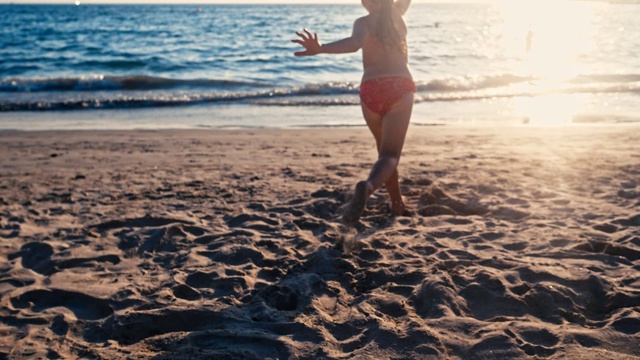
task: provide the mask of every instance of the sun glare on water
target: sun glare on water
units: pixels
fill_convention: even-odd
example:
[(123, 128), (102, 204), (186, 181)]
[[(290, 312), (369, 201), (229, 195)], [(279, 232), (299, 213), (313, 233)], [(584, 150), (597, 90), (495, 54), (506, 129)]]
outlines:
[(595, 34), (594, 19), (601, 4), (560, 1), (539, 0), (535, 1), (512, 1), (504, 0), (496, 2), (496, 8), (500, 12), (503, 23), (496, 25), (494, 31), (498, 31), (504, 50), (513, 57), (512, 71), (535, 79), (529, 86), (528, 90), (533, 96), (514, 100), (513, 114), (528, 119), (529, 123), (538, 124), (557, 125), (571, 122), (573, 117), (580, 111), (586, 101), (586, 96), (562, 94), (562, 90), (570, 86), (568, 80), (588, 72), (579, 57), (595, 50)]

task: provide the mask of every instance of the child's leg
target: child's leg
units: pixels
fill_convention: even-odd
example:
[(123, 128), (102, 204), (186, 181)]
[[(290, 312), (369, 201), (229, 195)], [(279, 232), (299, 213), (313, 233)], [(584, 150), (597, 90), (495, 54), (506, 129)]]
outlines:
[(366, 204), (367, 198), (385, 182), (390, 197), (394, 214), (400, 215), (406, 210), (402, 199), (398, 181), (397, 167), (408, 127), (413, 105), (413, 92), (399, 100), (387, 114), (383, 117), (373, 112), (363, 105), (362, 109), (365, 120), (376, 141), (379, 156), (371, 171), (367, 181), (362, 181), (357, 184), (353, 199), (348, 205), (343, 218), (350, 223), (358, 220)]
[[(389, 195), (393, 210), (395, 214), (399, 215), (404, 212), (404, 204), (402, 199), (398, 181), (397, 167), (385, 183), (386, 188)], [(382, 117), (369, 109), (363, 104), (362, 107), (362, 113), (369, 128), (375, 139), (378, 151), (379, 153), (382, 140)], [(372, 187), (371, 193), (377, 189)]]
[[(358, 221), (364, 208), (365, 208), (367, 199), (375, 190), (368, 181), (359, 181), (356, 186), (353, 197), (347, 206), (343, 215), (345, 221), (350, 223)], [(362, 103), (362, 112), (368, 127), (375, 139), (378, 152), (382, 136), (382, 116), (370, 110)]]
[(404, 212), (404, 206), (399, 189), (397, 168), (403, 147), (411, 116), (414, 98), (413, 93), (409, 93), (397, 102), (383, 117), (381, 123), (381, 137), (379, 143), (379, 156), (369, 175), (368, 180), (374, 190), (386, 183), (392, 202), (392, 206), (396, 214)]
[(406, 209), (401, 193), (399, 185), (398, 173), (396, 169), (385, 183), (390, 198), (392, 211), (396, 215), (400, 215), (404, 214)]

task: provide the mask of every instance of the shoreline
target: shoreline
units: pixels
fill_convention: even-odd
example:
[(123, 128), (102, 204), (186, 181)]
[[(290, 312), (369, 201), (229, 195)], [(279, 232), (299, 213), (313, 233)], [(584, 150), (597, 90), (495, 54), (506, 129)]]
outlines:
[[(210, 127), (206, 126), (196, 127), (161, 127), (157, 128), (149, 127), (105, 128), (66, 128), (32, 129), (0, 128), (0, 135), (11, 133), (30, 133), (34, 134), (43, 133), (120, 133), (141, 132), (156, 133), (166, 133), (175, 132), (179, 133), (218, 132), (279, 132), (337, 131), (368, 130), (363, 119), (361, 124), (292, 126), (284, 127), (252, 127), (230, 126)], [(599, 123), (595, 122), (548, 124), (534, 124), (513, 122), (508, 124), (480, 123), (410, 123), (409, 132), (413, 130), (420, 132), (424, 129), (450, 129), (454, 131), (477, 130), (481, 131), (498, 132), (504, 131), (508, 132), (519, 129), (530, 129), (534, 131), (541, 129), (598, 129), (615, 132), (617, 128), (640, 128), (640, 122)]]
[[(340, 128), (365, 127), (360, 107), (356, 105), (342, 106), (291, 106), (235, 105), (225, 105), (121, 109), (27, 112), (3, 112), (0, 124), (0, 130), (53, 130), (57, 129), (84, 130), (189, 129), (294, 129), (336, 127)], [(610, 107), (603, 107), (596, 104), (579, 111), (569, 98), (566, 104), (556, 109), (557, 102), (565, 100), (552, 96), (527, 98), (499, 98), (489, 101), (451, 101), (417, 102), (413, 107), (412, 126), (473, 126), (506, 127), (527, 125), (532, 126), (571, 126), (596, 125), (615, 126), (629, 124), (640, 124), (640, 117), (631, 113), (633, 100), (609, 99)], [(620, 109), (616, 110), (615, 104), (621, 101)]]

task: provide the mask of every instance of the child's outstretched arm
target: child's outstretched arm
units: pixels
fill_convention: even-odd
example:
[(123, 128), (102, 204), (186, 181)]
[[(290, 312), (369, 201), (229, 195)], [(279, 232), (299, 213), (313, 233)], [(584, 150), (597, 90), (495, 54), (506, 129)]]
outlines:
[(339, 54), (356, 52), (361, 48), (365, 37), (365, 28), (361, 18), (354, 23), (352, 34), (350, 37), (327, 44), (320, 44), (317, 33), (311, 34), (308, 30), (304, 29), (304, 33), (296, 32), (296, 33), (301, 39), (292, 40), (292, 42), (302, 45), (305, 49), (304, 51), (299, 51), (294, 53), (295, 56), (310, 56), (323, 53), (332, 54)]
[(411, 0), (396, 0), (394, 3), (394, 8), (402, 15), (404, 15), (407, 11), (411, 3)]

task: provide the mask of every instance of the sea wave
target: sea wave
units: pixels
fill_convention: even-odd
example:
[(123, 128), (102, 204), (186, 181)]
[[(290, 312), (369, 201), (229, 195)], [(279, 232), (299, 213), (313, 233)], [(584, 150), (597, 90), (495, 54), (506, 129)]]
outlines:
[(97, 75), (91, 76), (60, 78), (11, 78), (0, 80), (0, 92), (33, 92), (98, 91), (133, 90), (155, 90), (179, 88), (194, 88), (229, 89), (243, 87), (261, 88), (274, 86), (273, 84), (258, 82), (254, 82), (223, 79), (175, 79), (142, 75), (110, 76)]
[[(358, 105), (359, 86), (358, 82), (340, 81), (292, 86), (277, 86), (265, 83), (228, 80), (204, 79), (179, 80), (140, 75), (136, 76), (108, 76), (91, 78), (8, 80), (0, 80), (0, 89), (6, 93), (0, 101), (0, 112), (99, 109), (122, 109), (183, 106), (206, 104), (241, 104), (271, 106), (327, 106)], [(640, 94), (640, 75), (633, 74), (623, 75), (616, 74), (582, 75), (559, 84), (550, 85), (542, 79), (508, 74), (491, 76), (450, 77), (417, 82), (416, 102), (465, 101), (528, 96), (575, 93), (611, 93)]]
[[(77, 92), (131, 90), (156, 90), (180, 88), (208, 89), (223, 90), (238, 88), (277, 88), (278, 84), (266, 82), (248, 81), (229, 79), (176, 79), (139, 74), (119, 76), (99, 75), (75, 77), (45, 78), (12, 78), (0, 79), (0, 92), (59, 92), (72, 91)], [(536, 77), (511, 74), (499, 74), (497, 75), (479, 75), (457, 76), (415, 81), (419, 92), (441, 92), (472, 91), (510, 86), (526, 83), (534, 83), (542, 79)], [(298, 92), (309, 95), (349, 93), (357, 92), (359, 85), (353, 82), (336, 81), (318, 84), (308, 84), (296, 87)], [(623, 85), (635, 82), (640, 82), (640, 74), (591, 74), (576, 76), (566, 82), (573, 84), (582, 84), (615, 83)]]
[(538, 79), (531, 76), (523, 76), (511, 74), (500, 74), (487, 76), (473, 75), (466, 76), (450, 77), (439, 79), (434, 79), (429, 81), (417, 83), (417, 92), (446, 92), (469, 91), (479, 90), (504, 87), (522, 83), (532, 82)]

